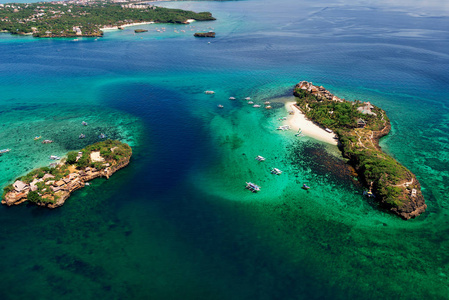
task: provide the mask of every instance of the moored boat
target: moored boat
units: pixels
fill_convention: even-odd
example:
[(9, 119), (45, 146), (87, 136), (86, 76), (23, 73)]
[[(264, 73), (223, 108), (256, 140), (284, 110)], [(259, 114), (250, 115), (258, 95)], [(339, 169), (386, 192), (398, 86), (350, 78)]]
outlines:
[(258, 108), (262, 106), (260, 105), (256, 104), (252, 106), (255, 108)]
[(41, 136), (35, 136), (34, 139), (35, 141), (41, 139)]
[(246, 189), (248, 189), (252, 192), (255, 193), (259, 191), (260, 191), (260, 187), (255, 184), (250, 182), (246, 182), (247, 186), (246, 184)]
[(255, 102), (251, 101), (246, 102), (249, 104), (253, 104)]
[(277, 168), (273, 168), (271, 171), (272, 174), (278, 175), (282, 174), (282, 171), (281, 170)]
[(52, 160), (60, 160), (60, 157), (55, 155), (51, 155), (50, 158)]
[(265, 158), (259, 155), (255, 158), (255, 159), (259, 161), (265, 161)]
[(268, 105), (264, 108), (268, 110), (271, 109), (273, 108), (269, 105)]
[(229, 97), (229, 100), (235, 100), (237, 98), (233, 97)]
[(250, 97), (246, 97), (245, 100), (251, 100), (251, 98)]
[(308, 185), (304, 184), (303, 183), (302, 189), (309, 190), (310, 188)]
[(79, 137), (79, 139), (84, 139), (85, 137), (85, 135), (84, 134), (80, 134)]
[(89, 124), (87, 122), (83, 121), (82, 120), (82, 125), (87, 126)]
[(215, 94), (215, 92), (211, 90), (208, 90), (203, 93), (207, 94)]
[(218, 108), (224, 108), (224, 106), (220, 104), (219, 103)]
[(46, 140), (42, 141), (42, 144), (48, 144), (53, 143), (53, 140)]
[(104, 133), (101, 133), (98, 137), (101, 139), (103, 139), (107, 137)]
[(0, 149), (0, 154), (6, 153), (10, 152), (10, 149), (2, 149), (1, 151)]

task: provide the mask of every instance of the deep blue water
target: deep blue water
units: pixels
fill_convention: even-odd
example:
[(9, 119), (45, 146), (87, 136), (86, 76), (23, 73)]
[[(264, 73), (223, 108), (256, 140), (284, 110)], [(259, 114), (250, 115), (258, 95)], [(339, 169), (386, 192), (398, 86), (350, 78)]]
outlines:
[[(0, 156), (0, 182), (2, 186), (34, 168), (48, 164), (48, 155), (61, 155), (96, 141), (99, 132), (130, 143), (134, 153), (131, 164), (108, 180), (99, 179), (90, 186), (75, 193), (61, 208), (49, 210), (27, 205), (0, 207), (1, 299), (72, 299), (76, 298), (141, 299), (449, 299), (449, 225), (448, 220), (449, 130), (449, 6), (442, 2), (325, 2), (282, 0), (275, 3), (263, 0), (218, 2), (163, 2), (165, 6), (212, 12), (218, 21), (177, 25), (144, 25), (150, 32), (136, 36), (131, 27), (122, 31), (108, 31), (101, 39), (37, 39), (0, 34), (0, 148), (12, 148), (10, 153)], [(393, 124), (392, 133), (381, 141), (382, 148), (418, 175), (428, 206), (426, 214), (406, 222), (384, 211), (362, 197), (359, 183), (346, 174), (337, 148), (306, 138), (299, 140), (291, 133), (280, 134), (274, 130), (279, 124), (277, 118), (287, 114), (281, 101), (289, 98), (294, 84), (304, 79), (324, 86), (342, 98), (368, 100), (386, 110)], [(265, 112), (246, 105), (242, 99), (250, 95), (256, 103), (271, 100), (275, 109)], [(218, 35), (214, 40), (194, 39), (193, 32), (213, 29)], [(263, 190), (255, 196), (243, 188), (246, 181), (259, 183)], [(56, 141), (46, 148), (32, 140), (36, 134)], [(281, 176), (271, 176), (269, 169), (275, 166), (285, 171)], [(267, 156), (266, 164), (254, 162), (255, 155)], [(306, 181), (314, 188), (307, 193), (299, 187)], [(87, 140), (76, 139), (83, 129)], [(88, 129), (80, 126), (82, 120), (89, 121)], [(205, 95), (204, 90), (215, 90), (215, 95)], [(166, 26), (165, 34), (155, 31)]]

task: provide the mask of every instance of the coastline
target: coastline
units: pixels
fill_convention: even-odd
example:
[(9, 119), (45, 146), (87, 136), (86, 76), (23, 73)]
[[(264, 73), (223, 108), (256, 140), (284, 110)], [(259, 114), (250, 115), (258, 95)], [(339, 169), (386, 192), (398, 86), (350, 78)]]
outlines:
[(156, 22), (141, 22), (137, 23), (131, 23), (118, 26), (108, 26), (100, 28), (100, 30), (118, 30), (120, 26), (121, 27), (123, 28), (126, 27), (137, 26), (142, 25), (146, 25), (153, 24)]
[(287, 120), (288, 124), (295, 132), (301, 129), (303, 134), (310, 137), (323, 142), (333, 145), (338, 145), (335, 133), (330, 133), (326, 131), (317, 125), (313, 122), (307, 119), (304, 114), (300, 111), (298, 107), (295, 106), (296, 102), (292, 101), (285, 102), (285, 107), (288, 111), (292, 111), (295, 113), (289, 116)]

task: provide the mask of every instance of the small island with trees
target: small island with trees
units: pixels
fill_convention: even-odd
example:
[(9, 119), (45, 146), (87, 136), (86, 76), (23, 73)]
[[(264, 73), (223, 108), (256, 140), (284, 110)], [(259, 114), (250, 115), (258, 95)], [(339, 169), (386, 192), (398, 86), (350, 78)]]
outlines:
[(373, 105), (369, 102), (349, 101), (337, 97), (321, 86), (315, 86), (310, 82), (302, 81), (295, 86), (294, 91), (297, 101), (296, 105), (308, 118), (328, 131), (333, 130), (337, 135), (339, 142), (339, 147), (345, 157), (349, 159), (349, 163), (354, 167), (362, 181), (367, 187), (366, 195), (372, 197), (384, 207), (403, 218), (408, 219), (418, 216), (425, 211), (427, 207), (421, 191), (420, 183), (414, 174), (390, 156), (384, 153), (379, 146), (379, 139), (388, 134), (391, 129), (390, 122), (385, 112), (380, 108)]
[(103, 33), (102, 29), (111, 28), (121, 28), (126, 25), (147, 23), (151, 22), (158, 23), (178, 23), (188, 24), (190, 20), (203, 21), (216, 20), (210, 12), (196, 12), (158, 7), (151, 4), (141, 2), (124, 0), (92, 0), (86, 1), (70, 0), (68, 1), (61, 1), (30, 3), (14, 3), (0, 4), (0, 31), (12, 33), (10, 34), (31, 35), (38, 37), (52, 38), (61, 37), (101, 37)]
[(4, 190), (1, 203), (9, 206), (13, 205), (17, 205), (27, 201), (34, 204), (51, 208), (55, 208), (63, 205), (73, 191), (84, 187), (88, 181), (98, 177), (104, 177), (109, 178), (112, 174), (128, 165), (132, 154), (132, 149), (128, 144), (113, 140), (105, 140), (86, 147), (79, 151), (73, 151), (68, 153), (66, 159), (54, 167), (44, 167), (36, 169), (25, 175), (16, 179), (13, 183), (5, 187)]

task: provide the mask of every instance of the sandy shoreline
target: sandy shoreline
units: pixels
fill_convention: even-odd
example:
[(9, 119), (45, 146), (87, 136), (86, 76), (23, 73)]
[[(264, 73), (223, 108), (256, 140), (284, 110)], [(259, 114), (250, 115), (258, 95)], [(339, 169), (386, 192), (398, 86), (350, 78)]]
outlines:
[(287, 122), (290, 126), (292, 130), (297, 131), (301, 128), (303, 134), (307, 136), (311, 137), (317, 140), (328, 143), (333, 145), (337, 145), (337, 139), (335, 139), (336, 135), (334, 133), (330, 133), (326, 131), (311, 121), (306, 119), (305, 115), (296, 107), (294, 106), (295, 102), (289, 101), (285, 103), (286, 110), (295, 112), (293, 115), (289, 115)]
[(118, 26), (106, 27), (100, 28), (100, 30), (118, 30), (118, 27), (122, 27), (122, 28), (126, 27), (135, 26), (144, 25), (153, 24), (156, 22), (142, 22), (138, 23), (134, 23), (126, 24)]

